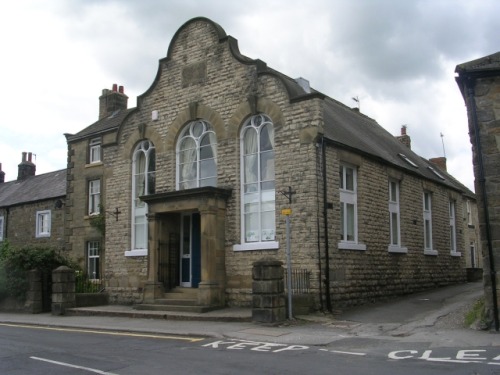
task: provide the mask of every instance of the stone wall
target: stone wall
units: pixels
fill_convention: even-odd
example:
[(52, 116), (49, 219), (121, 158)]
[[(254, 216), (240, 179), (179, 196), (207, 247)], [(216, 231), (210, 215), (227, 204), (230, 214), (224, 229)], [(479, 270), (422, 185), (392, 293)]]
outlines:
[[(374, 161), (344, 152), (338, 152), (331, 148), (328, 152), (329, 160), (329, 199), (333, 202), (334, 209), (329, 211), (330, 234), (330, 276), (333, 306), (335, 308), (370, 302), (439, 286), (462, 282), (466, 281), (465, 261), (463, 256), (451, 256), (450, 251), (449, 222), (449, 200), (456, 200), (457, 226), (462, 222), (462, 200), (460, 194), (435, 183), (424, 181), (410, 174), (389, 168)], [(338, 230), (340, 226), (338, 167), (340, 162), (348, 162), (357, 167), (357, 206), (359, 243), (366, 245), (366, 250), (347, 250), (338, 248), (340, 236)], [(388, 178), (397, 178), (400, 182), (400, 207), (401, 245), (408, 250), (403, 253), (389, 252), (388, 247), (390, 242), (388, 200)], [(422, 197), (424, 190), (432, 193), (432, 231), (433, 249), (437, 251), (436, 255), (424, 255), (424, 239)], [(465, 254), (463, 233), (457, 229), (457, 243), (461, 245), (461, 253)]]

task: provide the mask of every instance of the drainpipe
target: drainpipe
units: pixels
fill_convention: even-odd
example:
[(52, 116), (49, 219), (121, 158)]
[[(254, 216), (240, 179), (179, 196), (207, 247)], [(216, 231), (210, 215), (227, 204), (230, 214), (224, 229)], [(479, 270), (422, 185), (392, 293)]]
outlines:
[[(320, 307), (320, 311), (323, 311), (324, 307), (323, 300), (323, 290), (322, 283), (323, 283), (321, 255), (320, 229), (320, 203), (319, 199), (320, 193), (320, 183), (319, 178), (316, 178), (317, 196), (318, 197), (317, 202), (317, 242), (318, 260), (319, 282), (319, 293)], [(321, 163), (322, 157), (320, 152), (318, 152), (316, 158), (316, 164)], [(317, 165), (316, 170), (318, 173), (321, 169), (321, 165)], [(319, 148), (320, 147), (319, 143), (316, 143), (316, 147)], [(322, 174), (322, 172), (319, 173)]]
[(325, 147), (324, 136), (322, 136), (322, 158), (323, 180), (323, 195), (324, 205), (323, 209), (324, 219), (324, 226), (325, 248), (325, 287), (326, 307), (329, 312), (332, 312), (331, 298), (330, 293), (330, 278), (329, 255), (329, 249), (328, 226), (328, 215), (327, 192), (327, 178), (326, 171), (327, 173), (326, 162), (326, 152)]
[(479, 170), (479, 186), (483, 196), (483, 205), (485, 224), (486, 235), (488, 252), (490, 269), (490, 274), (492, 289), (492, 294), (495, 331), (499, 331), (498, 303), (497, 298), (496, 271), (494, 262), (490, 224), (486, 186), (484, 172), (483, 158), (480, 140), (480, 133), (477, 118), (477, 112), (474, 98), (475, 94), (473, 85), (470, 81), (465, 84), (467, 91), (467, 100), (469, 101), (471, 112), (471, 119), (474, 130), (475, 140)]

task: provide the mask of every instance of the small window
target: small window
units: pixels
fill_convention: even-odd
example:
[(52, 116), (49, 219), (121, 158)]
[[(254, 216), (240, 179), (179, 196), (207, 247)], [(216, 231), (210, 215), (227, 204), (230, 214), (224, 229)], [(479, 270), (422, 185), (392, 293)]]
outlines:
[(401, 246), (401, 238), (400, 215), (400, 182), (396, 180), (389, 180), (389, 184), (388, 188), (389, 192), (389, 200), (388, 204), (389, 216), (390, 242), (388, 248), (389, 252), (405, 253), (407, 252), (407, 248)]
[(2, 216), (0, 216), (0, 241), (3, 241), (4, 237), (4, 217)]
[(100, 245), (99, 241), (89, 241), (87, 244), (87, 272), (89, 279), (100, 279), (100, 266), (99, 262), (100, 258)]
[(101, 139), (99, 138), (95, 138), (90, 141), (89, 146), (89, 162), (90, 164), (100, 162), (101, 160)]
[(88, 214), (91, 215), (98, 215), (100, 212), (100, 180), (92, 180), (90, 181), (89, 182), (89, 190), (88, 188), (89, 195), (88, 199), (89, 205), (89, 209)]
[(38, 211), (36, 214), (36, 237), (50, 237), (51, 225), (51, 211), (47, 210), (43, 211)]

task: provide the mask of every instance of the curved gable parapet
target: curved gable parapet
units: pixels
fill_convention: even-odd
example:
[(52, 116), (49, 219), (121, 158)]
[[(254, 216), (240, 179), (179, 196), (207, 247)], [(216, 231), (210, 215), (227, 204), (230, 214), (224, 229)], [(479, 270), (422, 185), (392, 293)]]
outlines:
[(258, 73), (262, 76), (267, 75), (273, 77), (278, 80), (283, 84), (287, 91), (290, 102), (296, 102), (309, 99), (317, 98), (322, 99), (326, 98), (326, 95), (312, 89), (308, 92), (294, 80), (278, 72), (271, 69), (267, 69)]
[(197, 17), (188, 21), (181, 26), (173, 36), (168, 49), (166, 58), (169, 59), (172, 55), (172, 51), (174, 46), (176, 42), (183, 30), (187, 28), (191, 24), (197, 22), (203, 22), (207, 23), (212, 26), (216, 33), (219, 40), (220, 41), (228, 37), (225, 31), (220, 25), (209, 19), (204, 17)]

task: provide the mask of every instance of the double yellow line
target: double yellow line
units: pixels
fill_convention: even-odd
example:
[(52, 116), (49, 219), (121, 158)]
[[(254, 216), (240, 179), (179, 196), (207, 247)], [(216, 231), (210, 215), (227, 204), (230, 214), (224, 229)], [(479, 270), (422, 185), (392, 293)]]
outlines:
[(174, 336), (143, 333), (136, 333), (115, 331), (75, 328), (65, 327), (67, 328), (60, 327), (56, 327), (33, 325), (26, 324), (8, 323), (0, 323), (0, 326), (20, 328), (33, 329), (65, 332), (86, 333), (106, 335), (115, 336), (120, 336), (142, 338), (164, 339), (167, 340), (175, 340), (193, 342), (191, 343), (198, 342), (204, 340), (204, 338), (194, 337)]

